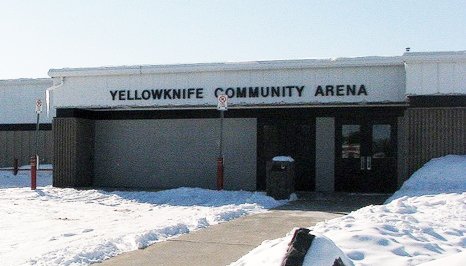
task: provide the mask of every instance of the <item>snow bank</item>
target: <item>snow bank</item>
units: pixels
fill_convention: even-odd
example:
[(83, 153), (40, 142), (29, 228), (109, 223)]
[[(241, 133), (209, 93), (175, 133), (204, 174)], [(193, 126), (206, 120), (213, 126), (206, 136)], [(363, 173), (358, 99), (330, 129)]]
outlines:
[[(62, 189), (43, 186), (32, 192), (29, 187), (29, 174), (22, 172), (17, 177), (8, 172), (1, 172), (0, 177), (0, 229), (2, 233), (0, 240), (0, 256), (2, 265), (85, 265), (97, 262), (127, 251), (143, 248), (160, 241), (245, 215), (262, 212), (285, 203), (287, 201), (277, 201), (261, 193), (240, 191), (216, 191), (194, 188), (182, 188), (156, 192), (114, 191)], [(40, 172), (38, 179), (39, 184), (51, 184), (52, 177), (50, 172)]]
[(387, 203), (395, 199), (405, 196), (413, 196), (430, 195), (444, 193), (457, 193), (466, 192), (466, 155), (449, 155), (444, 157), (436, 158), (431, 160), (413, 174), (394, 195), (387, 200)]
[[(356, 265), (379, 265), (383, 266), (402, 265), (415, 265), (441, 257), (454, 254), (466, 250), (466, 193), (456, 194), (448, 194), (399, 198), (386, 205), (368, 206), (343, 217), (320, 223), (310, 228), (313, 234), (321, 234), (329, 239)], [(286, 237), (265, 242), (232, 265), (280, 265), (292, 236), (292, 231)], [(337, 249), (325, 246), (320, 248), (321, 252), (308, 252), (309, 257), (315, 258), (313, 262), (305, 261), (305, 265), (310, 266), (334, 256)]]
[(147, 203), (162, 205), (185, 206), (198, 206), (215, 207), (227, 205), (254, 204), (260, 205), (264, 208), (274, 208), (288, 201), (278, 201), (268, 196), (263, 192), (228, 191), (220, 191), (195, 188), (182, 187), (180, 188), (157, 192), (157, 196), (155, 198), (153, 192), (113, 192), (117, 195), (121, 195), (128, 199), (138, 201), (142, 200)]
[(340, 258), (345, 266), (353, 266), (352, 261), (344, 254), (342, 250), (335, 245), (333, 241), (326, 237), (322, 235), (317, 233), (312, 233), (316, 236), (312, 243), (312, 245), (305, 257), (303, 265), (322, 266), (328, 266), (333, 265), (336, 259)]
[(402, 197), (384, 205), (370, 206), (358, 210), (340, 218), (318, 224), (312, 229), (323, 234), (335, 242), (356, 265), (416, 265), (439, 257), (456, 253), (466, 249), (466, 192), (415, 197)]
[(284, 237), (272, 240), (268, 240), (264, 241), (261, 245), (254, 249), (234, 263), (230, 264), (230, 266), (256, 266), (268, 265), (273, 266), (275, 265), (280, 266), (283, 259), (287, 251), (288, 245), (292, 238), (294, 233), (294, 229)]
[[(234, 263), (230, 264), (230, 266), (258, 266), (275, 265), (280, 266), (287, 252), (288, 246), (292, 239), (294, 232), (297, 228), (295, 228), (284, 237), (278, 239), (265, 241), (258, 247)], [(333, 243), (333, 241), (321, 234), (312, 232), (315, 236), (310, 249), (304, 259), (303, 265), (322, 266), (332, 266), (336, 258), (341, 258), (346, 266), (352, 266), (353, 264), (351, 260)]]
[[(451, 155), (432, 160), (414, 174), (403, 186), (400, 190), (383, 205), (370, 206), (360, 209), (345, 216), (320, 223), (310, 228), (313, 234), (321, 234), (329, 239), (356, 265), (378, 265), (383, 266), (402, 265), (417, 265), (422, 263), (426, 265), (464, 265), (466, 248), (466, 156)], [(291, 232), (286, 237), (265, 242), (232, 265), (280, 265), (292, 236)], [(334, 256), (335, 249), (329, 243), (329, 247), (322, 247), (322, 252), (308, 252), (309, 257), (325, 259)], [(318, 265), (313, 262), (305, 261), (304, 265)]]
[(331, 239), (353, 260), (356, 265), (415, 265), (442, 257), (462, 252), (466, 249), (466, 156), (450, 155), (444, 157), (433, 159), (413, 174), (393, 196), (387, 200), (385, 205), (365, 207), (346, 216), (315, 225), (314, 230), (322, 233)]

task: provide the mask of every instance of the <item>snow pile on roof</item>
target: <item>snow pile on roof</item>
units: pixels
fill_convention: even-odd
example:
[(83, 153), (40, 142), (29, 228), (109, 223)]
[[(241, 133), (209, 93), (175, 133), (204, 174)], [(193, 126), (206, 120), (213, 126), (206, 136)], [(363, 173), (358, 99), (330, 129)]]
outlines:
[(466, 192), (466, 155), (449, 155), (442, 157), (433, 159), (428, 162), (411, 176), (395, 194), (386, 201), (389, 202), (397, 198), (405, 196), (416, 196), (437, 194), (444, 193), (457, 193)]
[[(143, 248), (160, 241), (242, 216), (266, 211), (266, 209), (286, 203), (286, 201), (277, 201), (258, 192), (232, 191), (216, 191), (192, 188), (182, 188), (156, 192), (116, 191), (61, 189), (49, 186), (41, 187), (34, 191), (29, 188), (29, 172), (21, 172), (17, 177), (8, 172), (0, 172), (0, 226), (2, 235), (0, 243), (0, 256), (2, 265), (85, 265), (97, 262), (127, 251)], [(51, 183), (51, 173), (39, 172), (38, 183)], [(13, 185), (21, 186), (13, 189)]]
[[(442, 260), (429, 265), (441, 265), (458, 266), (463, 265), (466, 251), (466, 193), (464, 188), (466, 181), (466, 156), (446, 156), (431, 161), (413, 175), (396, 195), (384, 205), (368, 206), (351, 213), (345, 216), (320, 223), (310, 228), (313, 234), (318, 233), (324, 235), (335, 243), (355, 265), (378, 265), (382, 266), (403, 265), (416, 265), (443, 258), (449, 263), (442, 264)], [(292, 236), (266, 242), (232, 265), (280, 265)], [(316, 261), (333, 256), (333, 250), (329, 253), (313, 254)], [(317, 265), (307, 262), (303, 265)], [(306, 256), (312, 256), (310, 252)]]
[(272, 161), (279, 162), (294, 162), (294, 159), (292, 157), (288, 156), (277, 156), (273, 158)]

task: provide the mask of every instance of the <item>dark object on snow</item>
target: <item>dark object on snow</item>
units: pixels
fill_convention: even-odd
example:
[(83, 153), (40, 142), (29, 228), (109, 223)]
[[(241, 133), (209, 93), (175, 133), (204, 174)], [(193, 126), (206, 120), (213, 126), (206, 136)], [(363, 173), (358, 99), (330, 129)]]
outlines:
[(294, 162), (290, 161), (268, 161), (266, 164), (266, 189), (267, 195), (272, 197), (277, 200), (288, 199), (293, 192), (294, 194), (294, 181), (295, 177), (294, 170)]
[[(311, 234), (309, 229), (305, 228), (300, 228), (295, 231), (292, 239), (289, 245), (287, 252), (283, 261), (281, 265), (284, 266), (302, 266), (304, 262), (304, 259), (308, 251), (311, 247), (312, 243), (315, 238), (314, 234)], [(331, 266), (345, 266), (341, 258), (337, 258)]]
[(342, 260), (341, 258), (337, 258), (334, 263), (333, 266), (345, 266), (345, 265)]
[(282, 266), (299, 266), (303, 265), (304, 259), (315, 237), (314, 235), (310, 234), (310, 230), (306, 228), (300, 228), (296, 230), (290, 243), (285, 257), (282, 263)]

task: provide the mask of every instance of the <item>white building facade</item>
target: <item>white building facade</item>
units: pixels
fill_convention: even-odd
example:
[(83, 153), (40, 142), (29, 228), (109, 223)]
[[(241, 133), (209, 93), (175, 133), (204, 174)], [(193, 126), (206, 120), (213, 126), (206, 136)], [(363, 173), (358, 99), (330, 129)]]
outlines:
[(294, 60), (239, 63), (64, 69), (53, 69), (48, 72), (54, 84), (49, 88), (51, 105), (57, 116), (53, 119), (54, 151), (54, 185), (61, 187), (81, 187), (86, 186), (153, 189), (187, 186), (215, 188), (216, 160), (219, 154), (220, 118), (217, 109), (217, 97), (223, 94), (229, 97), (223, 128), (225, 169), (225, 189), (265, 190), (266, 186), (266, 162), (279, 155), (292, 156), (295, 160), (295, 190), (309, 191), (392, 192), (414, 171), (429, 159), (451, 153), (466, 154), (466, 52), (448, 52), (443, 53), (410, 53), (397, 57), (371, 57), (328, 60)]
[(37, 116), (35, 110), (36, 101), (40, 100), (45, 103), (45, 92), (53, 83), (52, 79), (20, 79), (16, 80), (0, 80), (0, 167), (12, 167), (16, 159), (19, 165), (29, 164), (30, 157), (35, 153), (36, 138), (37, 136), (37, 147), (41, 152), (40, 162), (45, 163), (52, 163), (53, 156), (52, 119), (55, 114), (54, 109), (48, 117), (44, 111), (39, 118), (40, 125), (36, 137), (36, 128)]

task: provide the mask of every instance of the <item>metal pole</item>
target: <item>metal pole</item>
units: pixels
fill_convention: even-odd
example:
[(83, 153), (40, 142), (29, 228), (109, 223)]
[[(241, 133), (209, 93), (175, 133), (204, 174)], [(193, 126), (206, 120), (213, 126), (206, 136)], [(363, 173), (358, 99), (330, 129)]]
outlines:
[(224, 110), (221, 110), (220, 113), (220, 152), (219, 157), (222, 158), (223, 158), (223, 131), (224, 115)]
[(224, 114), (224, 110), (220, 110), (220, 131), (219, 156), (217, 160), (217, 190), (223, 190), (224, 180), (224, 169), (223, 150), (223, 126)]
[(37, 167), (36, 156), (32, 156), (31, 159), (30, 163), (31, 169), (31, 190), (35, 190), (36, 189), (37, 181)]
[(38, 141), (39, 121), (39, 117), (40, 115), (38, 111), (37, 113), (37, 118), (35, 134), (35, 141), (34, 154), (31, 158), (30, 164), (31, 166), (31, 190), (35, 190), (36, 188), (37, 173), (38, 159)]
[(39, 168), (39, 163), (38, 146), (39, 128), (39, 124), (40, 112), (38, 112), (37, 115), (36, 129), (35, 134), (35, 150), (36, 164), (38, 170)]

